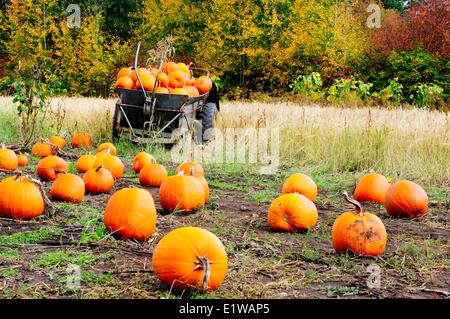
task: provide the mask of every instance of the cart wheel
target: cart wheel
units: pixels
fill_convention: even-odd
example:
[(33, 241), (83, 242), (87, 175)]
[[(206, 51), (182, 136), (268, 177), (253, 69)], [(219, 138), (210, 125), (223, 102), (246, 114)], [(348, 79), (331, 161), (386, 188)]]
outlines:
[(209, 102), (204, 105), (202, 109), (199, 113), (199, 119), (201, 120), (202, 124), (203, 137), (203, 141), (207, 141), (211, 138), (210, 134), (211, 135), (210, 131), (206, 132), (208, 130), (214, 128), (215, 120), (216, 116), (218, 112), (217, 105), (214, 103)]

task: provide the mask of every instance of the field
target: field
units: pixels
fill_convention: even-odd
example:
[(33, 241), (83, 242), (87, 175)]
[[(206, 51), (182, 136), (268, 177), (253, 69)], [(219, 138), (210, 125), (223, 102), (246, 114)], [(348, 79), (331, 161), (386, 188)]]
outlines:
[[(110, 195), (87, 195), (84, 202), (78, 205), (54, 202), (56, 209), (53, 215), (26, 222), (0, 219), (0, 298), (176, 298), (187, 297), (169, 291), (152, 272), (151, 261), (152, 251), (159, 239), (173, 229), (185, 225), (202, 227), (216, 234), (225, 245), (229, 259), (229, 269), (224, 284), (215, 292), (189, 294), (189, 298), (448, 298), (450, 294), (449, 220), (450, 208), (450, 114), (417, 109), (337, 108), (285, 103), (250, 103), (228, 102), (222, 104), (216, 127), (222, 130), (229, 128), (278, 128), (280, 133), (279, 167), (276, 174), (260, 175), (258, 166), (250, 164), (220, 163), (205, 165), (206, 175), (212, 194), (205, 207), (192, 214), (166, 214), (161, 211), (156, 188), (149, 188), (158, 209), (157, 233), (146, 243), (114, 239), (106, 230), (103, 223), (103, 211)], [(343, 191), (353, 192), (357, 180), (371, 169), (383, 174), (391, 180), (408, 179), (419, 183), (428, 193), (430, 204), (426, 215), (418, 219), (408, 220), (389, 217), (383, 207), (366, 203), (365, 209), (379, 216), (384, 222), (388, 235), (388, 244), (385, 254), (375, 258), (335, 253), (331, 243), (331, 228), (336, 217), (350, 208), (341, 197)], [(272, 200), (280, 194), (283, 181), (293, 172), (302, 172), (312, 177), (320, 190), (316, 203), (319, 213), (319, 223), (313, 230), (291, 234), (272, 232), (267, 225), (267, 210)], [(62, 98), (52, 100), (40, 133), (44, 139), (57, 131), (68, 139), (76, 131), (90, 131), (96, 144), (110, 140), (110, 127), (114, 100)], [(10, 98), (0, 98), (0, 142), (10, 145), (21, 140)], [(122, 140), (117, 145), (119, 155), (127, 167), (125, 177), (116, 183), (114, 191), (139, 183), (131, 167), (132, 158), (141, 148)], [(172, 161), (169, 150), (152, 145), (143, 148), (156, 156), (173, 174), (178, 163)], [(76, 172), (74, 162), (82, 152), (68, 149), (66, 155), (72, 173)], [(73, 264), (80, 267), (80, 287), (68, 284), (73, 276)], [(379, 272), (380, 287), (369, 288), (368, 281)], [(25, 171), (32, 175), (38, 159), (30, 156), (31, 162)], [(1, 179), (8, 174), (0, 172)]]

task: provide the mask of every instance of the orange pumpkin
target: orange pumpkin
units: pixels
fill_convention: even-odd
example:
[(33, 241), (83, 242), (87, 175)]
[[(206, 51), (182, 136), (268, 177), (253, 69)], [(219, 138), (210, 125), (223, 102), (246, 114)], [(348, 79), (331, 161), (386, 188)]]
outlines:
[(210, 192), (208, 183), (204, 176), (205, 175), (197, 174), (190, 174), (193, 176), (198, 180), (199, 180), (203, 187), (205, 191), (205, 200), (206, 202), (209, 198), (209, 196)]
[(68, 172), (68, 166), (67, 162), (63, 159), (57, 156), (52, 155), (42, 159), (38, 162), (37, 169), (37, 175), (43, 180), (54, 181), (60, 174)]
[(104, 222), (107, 229), (115, 234), (128, 239), (144, 240), (149, 238), (155, 232), (156, 226), (156, 210), (152, 196), (147, 190), (136, 188), (124, 188), (113, 194), (109, 200), (105, 209), (104, 216)]
[(223, 282), (227, 274), (228, 268), (228, 261), (226, 252), (222, 243), (215, 235), (208, 231), (197, 227), (181, 227), (172, 231), (162, 238), (156, 246), (153, 252), (152, 259), (152, 267), (157, 277), (171, 289), (176, 291), (191, 290), (212, 291), (217, 289)]
[(95, 155), (82, 155), (78, 160), (76, 163), (76, 168), (79, 173), (84, 173), (91, 169), (95, 167), (95, 162), (97, 158)]
[(140, 78), (145, 74), (150, 74), (152, 73), (148, 70), (144, 68), (139, 68), (136, 73), (136, 71), (137, 70), (132, 70), (131, 78), (135, 86), (138, 83), (137, 76), (136, 74), (137, 72)]
[(428, 208), (428, 197), (426, 192), (417, 184), (413, 182), (405, 180), (401, 180), (391, 185), (386, 193), (385, 198), (384, 205), (388, 214), (392, 216), (399, 217), (415, 218), (424, 215)]
[(189, 97), (195, 97), (199, 96), (199, 92), (197, 88), (194, 86), (186, 86), (185, 90), (188, 92)]
[(0, 169), (9, 171), (13, 171), (17, 169), (18, 167), (18, 160), (17, 156), (14, 152), (14, 151), (7, 149), (4, 145), (0, 145)]
[(205, 76), (201, 76), (193, 82), (193, 86), (195, 86), (198, 90), (200, 94), (204, 94), (208, 92), (212, 89), (212, 81), (209, 77)]
[(85, 193), (85, 185), (83, 181), (79, 176), (72, 174), (62, 174), (54, 181), (51, 187), (51, 194), (52, 198), (68, 202), (79, 203), (83, 201)]
[(139, 152), (135, 157), (133, 161), (133, 170), (137, 173), (141, 172), (140, 171), (145, 165), (154, 163), (156, 162), (155, 158), (151, 155), (145, 152)]
[(169, 78), (167, 74), (163, 72), (162, 72), (158, 75), (157, 79), (159, 83), (159, 86), (162, 87), (167, 88), (169, 85)]
[(356, 207), (356, 211), (350, 212), (351, 211), (345, 212), (336, 219), (332, 228), (332, 241), (334, 249), (338, 252), (350, 250), (359, 255), (370, 256), (377, 256), (381, 254), (385, 251), (387, 240), (387, 234), (383, 223), (380, 218), (368, 212), (364, 212), (360, 203), (349, 198), (346, 192), (344, 193), (345, 199), (350, 203)]
[(0, 217), (10, 218), (20, 220), (28, 220), (44, 214), (45, 208), (44, 199), (38, 186), (28, 178), (29, 177), (19, 175), (7, 178), (0, 182)]
[(200, 206), (204, 205), (205, 201), (205, 191), (201, 182), (192, 176), (181, 175), (167, 177), (161, 184), (159, 192), (159, 196), (161, 205), (164, 210), (172, 212), (176, 210), (180, 210), (186, 212), (195, 210)]
[(116, 180), (120, 179), (123, 176), (125, 167), (123, 163), (117, 156), (106, 153), (99, 153), (95, 162), (94, 163), (94, 167), (102, 166), (110, 171), (113, 176)]
[(43, 158), (52, 155), (56, 155), (58, 150), (58, 146), (45, 142), (37, 142), (32, 148), (32, 154), (38, 157)]
[(186, 84), (186, 75), (181, 71), (174, 71), (170, 73), (169, 74), (169, 87), (172, 88), (183, 88)]
[(111, 143), (107, 142), (109, 143), (103, 143), (98, 146), (97, 153), (106, 152), (107, 152), (112, 155), (117, 155), (117, 151), (115, 146)]
[(101, 193), (108, 193), (113, 189), (114, 185), (114, 178), (110, 171), (106, 169), (101, 166), (97, 167), (98, 168), (88, 170), (83, 176), (83, 180), (85, 184), (85, 191), (96, 194)]
[(179, 172), (183, 171), (185, 175), (189, 175), (192, 173), (197, 174), (204, 175), (204, 170), (201, 164), (200, 163), (190, 162), (186, 162), (181, 164), (176, 168), (176, 174), (181, 173)]
[(132, 69), (128, 67), (124, 68), (123, 68), (118, 72), (117, 76), (117, 79), (121, 79), (120, 78), (125, 76), (127, 77), (131, 77), (132, 71)]
[(92, 139), (89, 133), (79, 133), (74, 136), (72, 140), (72, 147), (75, 148), (90, 148), (92, 145)]
[(61, 150), (63, 150), (66, 144), (66, 143), (65, 139), (59, 136), (55, 135), (51, 137), (50, 136), (49, 142), (55, 145)]
[(370, 173), (362, 177), (358, 183), (354, 192), (354, 197), (356, 201), (363, 202), (367, 201), (379, 204), (383, 204), (384, 202), (385, 195), (390, 185), (386, 178), (382, 175), (374, 173)]
[(312, 201), (315, 201), (318, 192), (317, 187), (314, 181), (308, 176), (300, 173), (297, 173), (290, 176), (284, 183), (282, 187), (282, 194), (297, 193), (304, 195)]
[(131, 77), (127, 76), (122, 76), (117, 80), (115, 84), (115, 88), (132, 89), (134, 88), (134, 83)]
[(186, 95), (189, 96), (189, 94), (186, 89), (182, 88), (175, 88), (170, 91), (170, 94), (182, 95)]
[(162, 71), (167, 74), (171, 74), (170, 73), (175, 71), (179, 71), (179, 69), (178, 65), (174, 62), (172, 62), (171, 61), (163, 64), (163, 68)]
[(22, 166), (27, 166), (28, 164), (28, 159), (25, 155), (21, 154), (19, 155), (17, 155), (18, 165), (19, 166), (24, 167)]
[(168, 89), (165, 87), (158, 87), (156, 88), (155, 89), (155, 93), (165, 94), (169, 94), (170, 93), (169, 89)]
[(282, 195), (275, 199), (271, 204), (268, 211), (268, 224), (270, 228), (276, 231), (290, 232), (294, 232), (297, 230), (303, 230), (312, 228), (317, 224), (318, 218), (318, 213), (315, 205), (309, 198), (297, 193), (291, 193)]
[[(153, 91), (156, 85), (157, 85), (156, 80), (156, 78), (150, 73), (145, 73), (140, 76), (141, 83), (138, 81), (136, 81), (135, 88), (136, 89), (140, 90), (143, 86), (146, 91)], [(142, 82), (142, 87), (141, 85)]]
[(139, 180), (141, 185), (144, 186), (159, 187), (164, 179), (167, 178), (168, 174), (166, 169), (163, 165), (156, 163), (146, 164), (140, 171), (139, 174)]

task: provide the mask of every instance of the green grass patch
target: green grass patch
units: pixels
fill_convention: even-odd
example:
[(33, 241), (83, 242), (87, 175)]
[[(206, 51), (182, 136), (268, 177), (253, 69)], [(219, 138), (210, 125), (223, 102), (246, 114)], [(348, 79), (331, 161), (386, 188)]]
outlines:
[(19, 269), (15, 268), (11, 269), (6, 269), (0, 270), (0, 275), (4, 276), (2, 277), (15, 278), (19, 273)]
[(50, 238), (56, 235), (58, 235), (62, 232), (62, 228), (42, 228), (38, 230), (19, 233), (15, 233), (10, 235), (6, 235), (0, 236), (0, 246), (11, 246), (29, 244), (33, 244), (37, 243), (42, 240)]
[(2, 259), (10, 262), (11, 261), (16, 261), (20, 259), (21, 257), (20, 251), (12, 249), (7, 249), (9, 250), (1, 250), (0, 253), (0, 259)]
[(90, 265), (95, 264), (104, 256), (100, 255), (95, 255), (89, 252), (77, 252), (69, 250), (64, 251), (57, 251), (46, 253), (41, 254), (37, 260), (33, 263), (37, 266), (46, 268), (62, 266), (65, 266), (69, 264), (82, 265)]

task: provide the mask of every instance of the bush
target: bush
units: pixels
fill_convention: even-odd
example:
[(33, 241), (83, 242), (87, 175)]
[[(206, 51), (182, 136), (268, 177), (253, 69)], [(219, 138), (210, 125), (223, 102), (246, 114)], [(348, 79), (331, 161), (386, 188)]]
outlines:
[(324, 95), (320, 92), (323, 84), (321, 76), (318, 72), (314, 72), (307, 76), (301, 75), (294, 79), (293, 83), (289, 85), (293, 92), (306, 95), (315, 99), (319, 99)]
[(429, 107), (434, 106), (432, 107), (438, 108), (442, 105), (443, 101), (442, 97), (444, 89), (439, 86), (435, 84), (419, 84), (416, 88), (416, 93), (410, 98), (414, 100), (414, 104), (420, 107), (426, 106)]

